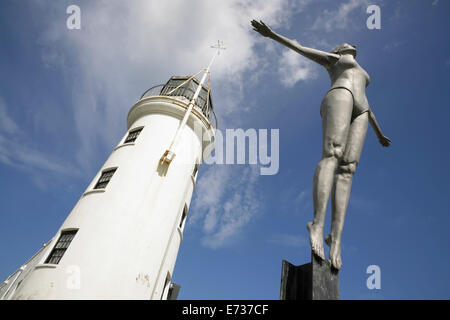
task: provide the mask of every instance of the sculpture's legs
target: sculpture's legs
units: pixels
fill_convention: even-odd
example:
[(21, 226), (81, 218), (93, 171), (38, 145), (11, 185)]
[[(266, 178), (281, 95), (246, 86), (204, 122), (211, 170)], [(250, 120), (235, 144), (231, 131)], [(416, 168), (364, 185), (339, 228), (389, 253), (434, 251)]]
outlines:
[(330, 248), (330, 259), (332, 264), (336, 269), (340, 269), (342, 265), (341, 254), (340, 256), (342, 234), (346, 212), (350, 196), (353, 176), (362, 151), (368, 125), (368, 113), (364, 113), (354, 119), (351, 124), (344, 154), (339, 163), (335, 176), (335, 184), (332, 193), (332, 215), (331, 232), (326, 241)]
[(310, 235), (310, 240), (312, 251), (320, 258), (325, 259), (323, 244), (323, 230), (328, 200), (334, 183), (334, 176), (341, 158), (344, 152), (350, 125), (353, 106), (353, 98), (350, 92), (345, 89), (335, 89), (328, 92), (321, 105), (322, 115), (323, 145), (322, 158), (317, 166), (314, 176), (313, 185), (314, 220), (306, 225)]
[(332, 156), (321, 159), (316, 168), (313, 180), (313, 193), (314, 215), (314, 220), (306, 225), (310, 235), (311, 248), (314, 253), (321, 258), (325, 260), (325, 256), (323, 246), (323, 231), (327, 205), (332, 186), (333, 186), (334, 174), (338, 163), (337, 158)]

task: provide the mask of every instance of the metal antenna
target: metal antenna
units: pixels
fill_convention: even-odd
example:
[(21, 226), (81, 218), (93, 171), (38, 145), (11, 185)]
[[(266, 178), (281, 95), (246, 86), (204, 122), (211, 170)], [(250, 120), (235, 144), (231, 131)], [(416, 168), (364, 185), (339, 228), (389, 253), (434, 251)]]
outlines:
[(223, 49), (221, 50), (226, 50), (226, 48), (223, 43), (224, 42), (222, 42), (218, 40), (217, 45), (209, 46), (212, 48), (216, 48), (217, 50), (217, 55), (220, 55), (220, 50)]
[(204, 73), (200, 82), (193, 97), (189, 103), (187, 110), (178, 128), (169, 148), (165, 152), (161, 158), (159, 163), (167, 163), (169, 166), (175, 156), (173, 150), (179, 138), (180, 134), (184, 128), (193, 108), (204, 83), (207, 77), (210, 73), (210, 69), (216, 57), (216, 56), (220, 55), (220, 50), (226, 50), (224, 43), (218, 40), (217, 44), (210, 47), (218, 50), (214, 54), (207, 68), (203, 70)]

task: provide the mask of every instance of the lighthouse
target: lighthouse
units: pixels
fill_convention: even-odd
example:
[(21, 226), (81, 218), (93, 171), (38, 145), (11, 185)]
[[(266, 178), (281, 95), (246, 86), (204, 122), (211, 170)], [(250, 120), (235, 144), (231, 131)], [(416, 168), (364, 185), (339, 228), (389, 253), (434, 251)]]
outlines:
[(13, 274), (0, 285), (0, 299), (175, 299), (180, 287), (171, 281), (187, 218), (200, 164), (213, 149), (216, 122), (209, 84), (204, 84), (215, 55), (200, 80), (195, 76), (173, 76), (165, 84), (152, 87), (143, 94), (130, 110), (127, 117), (127, 130), (104, 164), (97, 173), (53, 238)]

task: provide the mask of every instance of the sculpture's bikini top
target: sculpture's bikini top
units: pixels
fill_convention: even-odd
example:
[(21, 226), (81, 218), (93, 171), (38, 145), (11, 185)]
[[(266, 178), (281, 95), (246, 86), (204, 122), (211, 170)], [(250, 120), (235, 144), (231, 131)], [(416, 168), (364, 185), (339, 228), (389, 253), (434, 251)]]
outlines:
[(348, 90), (352, 93), (354, 101), (353, 118), (365, 112), (369, 111), (370, 107), (365, 93), (365, 89), (368, 85), (370, 81), (370, 78), (368, 74), (357, 62), (352, 55), (342, 55), (336, 63), (332, 64), (327, 70), (331, 80), (331, 90), (337, 88), (344, 88)]

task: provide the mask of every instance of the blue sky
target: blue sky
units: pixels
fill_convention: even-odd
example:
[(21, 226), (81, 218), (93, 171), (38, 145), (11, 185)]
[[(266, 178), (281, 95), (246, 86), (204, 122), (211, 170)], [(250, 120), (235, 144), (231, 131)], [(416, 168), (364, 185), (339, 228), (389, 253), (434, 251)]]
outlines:
[[(280, 169), (277, 175), (262, 176), (250, 165), (202, 165), (173, 277), (182, 286), (179, 299), (278, 299), (282, 258), (299, 265), (308, 262), (310, 255), (306, 223), (312, 219), (311, 181), (321, 150), (320, 102), (330, 85), (326, 70), (251, 31), (250, 19), (262, 19), (280, 33), (305, 45), (328, 51), (344, 41), (357, 45), (359, 62), (372, 77), (367, 96), (384, 132), (393, 141), (390, 148), (382, 148), (370, 128), (355, 177), (343, 235), (343, 267), (340, 273), (341, 295), (343, 299), (450, 299), (450, 240), (448, 143), (450, 48), (448, 33), (450, 26), (450, 2), (441, 0), (391, 1), (286, 1), (205, 1), (97, 1), (4, 0), (0, 5), (0, 279), (5, 279), (52, 237), (125, 131), (127, 112), (145, 90), (154, 85), (166, 82), (173, 75), (193, 74), (207, 64), (212, 53), (208, 47), (219, 39), (227, 43), (227, 49), (218, 59), (212, 70), (212, 91), (220, 129), (233, 128), (280, 129)], [(81, 7), (81, 30), (68, 30), (66, 9), (71, 3)], [(366, 9), (371, 3), (381, 7), (381, 30), (368, 30)], [(381, 267), (381, 290), (368, 290), (366, 269), (370, 264)]]

